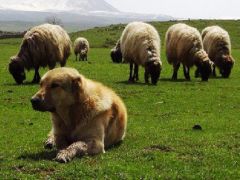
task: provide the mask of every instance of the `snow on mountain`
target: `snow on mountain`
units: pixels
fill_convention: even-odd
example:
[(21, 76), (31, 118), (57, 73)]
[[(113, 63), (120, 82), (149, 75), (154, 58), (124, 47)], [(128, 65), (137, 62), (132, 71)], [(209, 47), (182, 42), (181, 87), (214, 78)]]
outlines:
[(9, 1), (4, 0), (0, 0), (0, 9), (18, 10), (27, 11), (55, 11), (83, 11), (87, 12), (92, 11), (108, 11), (113, 12), (118, 10), (113, 7), (109, 4), (107, 3), (103, 0), (52, 0), (48, 1), (44, 0), (23, 0), (25, 1), (17, 0), (7, 0)]
[[(0, 0), (0, 26), (0, 30), (8, 30), (19, 31), (26, 30), (34, 24), (39, 24), (45, 22), (48, 17), (56, 17), (61, 19), (63, 26), (70, 31), (75, 31), (81, 29), (91, 28), (97, 26), (104, 26), (112, 24), (123, 23), (127, 23), (133, 21), (164, 21), (169, 20), (174, 18), (169, 16), (161, 15), (142, 14), (121, 12), (112, 6), (104, 0), (39, 0)], [(8, 27), (15, 27), (9, 30)], [(22, 24), (21, 29), (19, 24)]]

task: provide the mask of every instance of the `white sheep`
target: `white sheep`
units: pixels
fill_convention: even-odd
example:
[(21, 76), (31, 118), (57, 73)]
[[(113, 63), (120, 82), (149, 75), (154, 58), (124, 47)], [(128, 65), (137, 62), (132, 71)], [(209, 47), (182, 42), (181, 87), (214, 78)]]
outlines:
[(217, 77), (216, 76), (215, 66), (216, 66), (220, 69), (220, 73), (224, 78), (228, 78), (231, 73), (231, 71), (235, 61), (231, 55), (231, 44), (230, 37), (227, 31), (218, 26), (211, 26), (206, 28), (202, 31), (202, 35), (203, 43), (204, 48), (208, 54), (210, 59), (214, 62), (213, 76)]
[(194, 65), (196, 65), (198, 69), (197, 68), (196, 75), (200, 73), (203, 81), (207, 81), (211, 73), (212, 62), (210, 60), (206, 52), (204, 51), (200, 33), (197, 29), (182, 23), (177, 23), (179, 24), (172, 25), (168, 30), (166, 34), (166, 53), (168, 62), (173, 65), (174, 70), (172, 78), (174, 80), (178, 79), (177, 78), (177, 73), (181, 63), (183, 64), (184, 74), (185, 78), (190, 81), (189, 69)]
[[(151, 25), (146, 23), (140, 22), (132, 22), (127, 25), (122, 34), (120, 40), (120, 44), (122, 56), (124, 58), (124, 62), (130, 63), (130, 71), (129, 82), (133, 82), (138, 79), (138, 65), (145, 67), (145, 82), (148, 83), (149, 75), (151, 76), (151, 80), (152, 84), (157, 84), (158, 79), (159, 79), (162, 66), (162, 63), (160, 59), (160, 38), (158, 33), (156, 29)], [(134, 73), (132, 76), (133, 64), (134, 66)]]
[(77, 62), (77, 57), (79, 53), (79, 62), (81, 58), (82, 61), (86, 60), (87, 62), (88, 58), (88, 55), (87, 57), (89, 49), (90, 48), (89, 43), (87, 39), (82, 37), (80, 37), (76, 39), (74, 43), (74, 52), (76, 56), (76, 60)]
[(18, 84), (22, 84), (26, 77), (25, 74), (24, 69), (30, 70), (31, 69), (35, 69), (35, 74), (32, 83), (37, 83), (40, 81), (39, 68), (48, 66), (50, 70), (55, 67), (57, 62), (59, 62), (61, 66), (65, 66), (67, 58), (68, 58), (71, 52), (71, 41), (66, 31), (61, 27), (57, 25), (45, 24), (31, 28), (25, 35), (22, 42), (20, 50), (16, 56), (11, 58), (11, 62), (9, 64), (9, 71), (13, 76), (15, 80)]

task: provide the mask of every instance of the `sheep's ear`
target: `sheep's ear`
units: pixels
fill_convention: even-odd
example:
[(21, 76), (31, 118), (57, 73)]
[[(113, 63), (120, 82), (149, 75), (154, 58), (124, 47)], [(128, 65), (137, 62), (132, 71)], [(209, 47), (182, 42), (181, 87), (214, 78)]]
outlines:
[(228, 56), (226, 55), (222, 55), (223, 60), (224, 59), (228, 59)]

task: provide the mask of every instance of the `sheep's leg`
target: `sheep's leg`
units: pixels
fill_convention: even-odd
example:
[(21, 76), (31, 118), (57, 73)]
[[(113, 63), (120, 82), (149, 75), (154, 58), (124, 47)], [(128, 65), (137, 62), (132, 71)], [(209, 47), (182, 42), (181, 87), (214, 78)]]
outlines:
[(189, 69), (190, 68), (186, 66), (184, 65), (183, 64), (184, 75), (186, 79), (186, 80), (190, 81)]
[(36, 82), (39, 83), (41, 79), (39, 72), (39, 69), (36, 70), (37, 74), (37, 77)]
[(134, 75), (133, 79), (137, 81), (139, 80), (138, 71), (139, 71), (139, 67), (135, 62), (134, 67)]
[(40, 79), (39, 68), (35, 68), (35, 72), (34, 77), (32, 81), (32, 83), (39, 83), (40, 81)]
[(197, 66), (197, 68), (195, 72), (195, 78), (198, 78), (200, 75), (200, 70)]
[[(60, 62), (60, 66), (63, 67), (66, 65), (67, 58), (64, 58), (62, 62)], [(53, 67), (49, 67), (50, 71), (51, 70), (56, 66), (54, 65)]]
[(148, 84), (149, 84), (149, 73), (148, 68), (145, 67), (145, 74), (144, 75), (145, 79), (145, 83)]
[(172, 76), (172, 80), (177, 80), (177, 75), (180, 65), (180, 63), (177, 63), (173, 65), (174, 71)]
[(77, 61), (78, 56), (79, 55), (75, 54), (76, 55), (76, 59), (75, 60)]
[(34, 76), (32, 82), (32, 83), (36, 83), (36, 72), (35, 70)]
[(213, 77), (216, 77), (216, 67), (217, 66), (213, 65)]
[(127, 81), (132, 82), (134, 82), (134, 78), (132, 74), (133, 70), (133, 63), (130, 63), (130, 71), (129, 80)]

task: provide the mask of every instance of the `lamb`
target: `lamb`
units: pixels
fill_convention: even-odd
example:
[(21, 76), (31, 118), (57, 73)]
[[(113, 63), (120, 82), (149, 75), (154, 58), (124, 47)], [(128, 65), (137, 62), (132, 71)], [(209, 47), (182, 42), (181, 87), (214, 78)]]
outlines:
[[(120, 44), (121, 52), (125, 63), (130, 63), (130, 69), (129, 82), (138, 81), (138, 65), (145, 67), (145, 82), (149, 84), (149, 75), (151, 76), (151, 80), (152, 84), (156, 85), (160, 75), (162, 67), (162, 63), (160, 59), (160, 38), (158, 33), (156, 29), (151, 25), (146, 23), (140, 22), (132, 22), (127, 25), (122, 34), (120, 40)], [(134, 73), (132, 76), (133, 64), (134, 66)]]
[(179, 24), (172, 25), (168, 30), (166, 34), (166, 53), (168, 62), (173, 65), (174, 71), (172, 77), (173, 80), (177, 80), (177, 75), (181, 62), (183, 65), (184, 75), (187, 80), (190, 80), (189, 69), (194, 65), (196, 65), (198, 69), (197, 68), (196, 74), (200, 73), (203, 81), (208, 81), (208, 79), (211, 73), (212, 69), (212, 63), (209, 58), (207, 53), (204, 51), (200, 33), (199, 32), (196, 28), (194, 28), (182, 23), (177, 23)]
[(120, 40), (118, 40), (115, 47), (111, 50), (111, 55), (110, 53), (113, 62), (116, 63), (121, 63), (122, 61), (122, 56), (120, 44)]
[(57, 25), (44, 24), (32, 28), (25, 34), (21, 45), (20, 50), (17, 55), (11, 58), (11, 62), (9, 64), (9, 71), (12, 75), (15, 80), (18, 84), (22, 84), (26, 77), (25, 74), (24, 69), (28, 70), (33, 69), (35, 70), (35, 74), (32, 83), (37, 83), (40, 81), (39, 68), (48, 66), (50, 70), (55, 67), (57, 62), (60, 63), (61, 67), (65, 66), (67, 59), (71, 52), (71, 41), (66, 31), (61, 27)]
[(220, 73), (224, 78), (228, 78), (230, 75), (235, 61), (231, 55), (231, 44), (230, 37), (227, 31), (218, 26), (211, 26), (206, 28), (202, 31), (202, 35), (203, 43), (204, 48), (208, 54), (210, 59), (214, 62), (213, 72), (213, 76), (216, 77), (216, 72), (215, 68), (216, 66), (220, 69)]
[(80, 37), (76, 39), (74, 43), (74, 52), (76, 56), (76, 60), (77, 62), (77, 57), (79, 53), (79, 62), (80, 60), (84, 61), (86, 60), (86, 61), (88, 60), (87, 56), (89, 49), (89, 43), (87, 39), (82, 37)]

